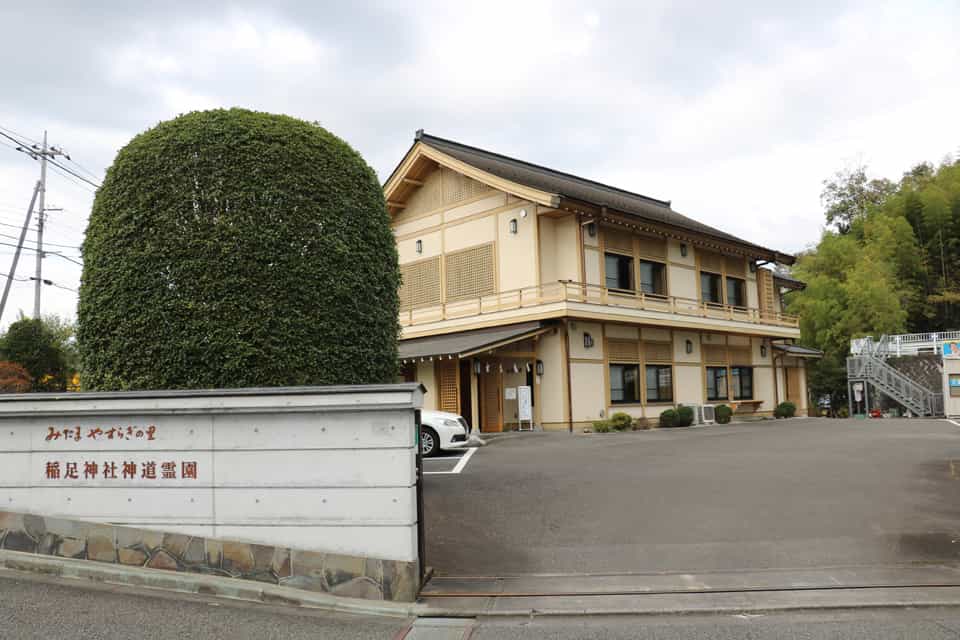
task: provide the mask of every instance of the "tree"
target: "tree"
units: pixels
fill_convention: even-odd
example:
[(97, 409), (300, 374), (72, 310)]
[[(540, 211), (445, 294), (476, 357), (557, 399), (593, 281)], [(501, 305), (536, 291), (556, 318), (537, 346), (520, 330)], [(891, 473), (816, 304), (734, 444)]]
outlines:
[(6, 361), (0, 361), (0, 392), (7, 393), (24, 393), (31, 390), (33, 381), (28, 371), (22, 366), (14, 362)]
[(0, 340), (0, 353), (3, 359), (21, 365), (28, 373), (32, 381), (31, 390), (36, 391), (64, 391), (66, 384), (66, 375), (64, 355), (58, 344), (55, 336), (41, 320), (23, 318), (10, 325), (5, 335)]
[(828, 224), (834, 225), (841, 234), (849, 232), (854, 222), (864, 218), (869, 210), (883, 202), (895, 189), (895, 185), (887, 179), (878, 179), (868, 180), (865, 166), (858, 166), (852, 169), (839, 170), (831, 179), (824, 180), (821, 201), (824, 207)]
[(54, 337), (56, 343), (64, 355), (65, 367), (65, 374), (68, 381), (80, 370), (80, 360), (79, 351), (76, 339), (76, 323), (70, 319), (64, 318), (56, 314), (47, 314), (42, 317), (42, 321)]
[(84, 264), (78, 311), (78, 337), (85, 389), (196, 388), (389, 382), (396, 374), (399, 272), (395, 242), (379, 180), (360, 155), (343, 141), (319, 126), (284, 116), (232, 109), (190, 113), (160, 124), (131, 140), (118, 154), (96, 196), (83, 248)]

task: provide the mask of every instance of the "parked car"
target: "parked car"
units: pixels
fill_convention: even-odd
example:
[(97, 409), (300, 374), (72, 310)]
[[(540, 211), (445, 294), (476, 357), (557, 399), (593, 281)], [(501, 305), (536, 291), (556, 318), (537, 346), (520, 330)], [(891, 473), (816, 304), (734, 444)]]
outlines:
[(452, 413), (428, 410), (421, 410), (421, 419), (420, 437), (422, 456), (427, 457), (436, 455), (442, 450), (450, 450), (460, 448), (466, 445), (468, 436), (469, 426), (463, 417)]

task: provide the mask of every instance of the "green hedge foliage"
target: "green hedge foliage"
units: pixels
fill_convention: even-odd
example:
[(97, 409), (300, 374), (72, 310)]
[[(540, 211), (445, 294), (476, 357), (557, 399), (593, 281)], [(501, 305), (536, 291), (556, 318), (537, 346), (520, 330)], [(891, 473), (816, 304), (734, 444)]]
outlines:
[(720, 424), (726, 424), (731, 422), (733, 411), (728, 405), (722, 404), (715, 407), (715, 414), (716, 422)]
[(661, 413), (659, 419), (660, 427), (673, 427), (678, 426), (678, 412), (674, 409), (667, 409)]
[(342, 140), (319, 126), (285, 116), (234, 109), (190, 113), (160, 124), (132, 139), (118, 154), (96, 196), (83, 248), (84, 264), (78, 311), (78, 335), (86, 389), (123, 389), (198, 388), (390, 382), (396, 377), (399, 271), (395, 244), (379, 180), (360, 155)]
[(774, 410), (774, 416), (777, 418), (790, 418), (795, 416), (796, 410), (796, 405), (791, 402), (787, 401), (779, 404)]
[(692, 408), (688, 406), (680, 406), (677, 410), (677, 422), (676, 426), (683, 427), (691, 426), (694, 420), (694, 412)]

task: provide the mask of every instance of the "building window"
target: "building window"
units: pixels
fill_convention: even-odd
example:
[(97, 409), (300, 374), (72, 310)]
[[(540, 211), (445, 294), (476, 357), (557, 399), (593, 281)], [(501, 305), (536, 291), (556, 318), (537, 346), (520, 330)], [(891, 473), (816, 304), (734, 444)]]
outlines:
[(633, 264), (633, 257), (611, 253), (605, 253), (605, 279), (607, 288), (632, 291), (634, 290)]
[(707, 398), (709, 401), (728, 400), (727, 377), (727, 367), (706, 367), (706, 374)]
[(645, 369), (646, 377), (646, 402), (672, 402), (673, 398), (672, 367), (668, 365), (647, 365)]
[(745, 280), (733, 277), (727, 277), (726, 281), (727, 285), (727, 304), (737, 307), (746, 307), (746, 285)]
[(732, 384), (734, 400), (753, 400), (753, 367), (731, 367), (730, 374)]
[(703, 302), (721, 304), (723, 303), (722, 286), (722, 278), (720, 275), (707, 272), (700, 272), (701, 286), (701, 297)]
[(642, 260), (639, 262), (640, 278), (640, 288), (643, 293), (647, 294), (666, 295), (665, 266), (663, 263)]
[(638, 382), (639, 372), (639, 366), (635, 364), (631, 365), (625, 364), (611, 364), (609, 368), (611, 404), (640, 403)]

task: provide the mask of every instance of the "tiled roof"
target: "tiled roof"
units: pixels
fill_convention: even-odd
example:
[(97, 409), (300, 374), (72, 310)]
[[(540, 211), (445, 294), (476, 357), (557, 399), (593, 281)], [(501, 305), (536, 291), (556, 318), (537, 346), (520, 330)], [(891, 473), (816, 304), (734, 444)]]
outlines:
[(701, 234), (756, 250), (764, 254), (774, 254), (789, 259), (788, 255), (752, 243), (678, 213), (671, 208), (670, 202), (631, 192), (583, 178), (434, 136), (418, 131), (416, 140), (467, 164), (506, 180), (549, 193), (599, 206), (637, 217), (653, 223), (659, 223)]

